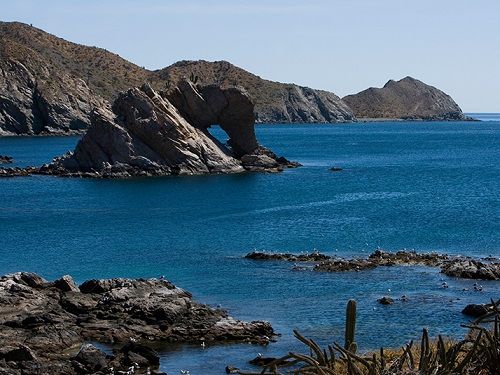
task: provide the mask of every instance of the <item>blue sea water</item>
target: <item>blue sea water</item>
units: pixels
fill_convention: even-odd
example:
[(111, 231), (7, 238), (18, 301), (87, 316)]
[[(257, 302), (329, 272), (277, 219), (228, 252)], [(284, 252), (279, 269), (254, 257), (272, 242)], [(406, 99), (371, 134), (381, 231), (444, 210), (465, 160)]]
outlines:
[[(232, 316), (247, 320), (268, 319), (281, 335), (277, 342), (265, 347), (250, 345), (171, 346), (162, 350), (162, 369), (172, 375), (186, 368), (193, 374), (222, 374), (226, 365), (252, 369), (246, 362), (259, 352), (266, 356), (279, 356), (291, 350), (305, 350), (291, 335), (294, 328), (323, 345), (336, 341), (342, 342), (345, 305), (349, 298), (358, 300), (357, 342), (362, 351), (382, 346), (399, 346), (421, 334), (422, 328), (428, 327), (432, 335), (462, 336), (466, 331), (459, 324), (468, 321), (460, 312), (467, 303), (481, 303), (500, 297), (500, 282), (482, 282), (483, 292), (472, 291), (474, 281), (452, 279), (442, 275), (437, 269), (422, 267), (398, 267), (334, 274), (291, 270), (292, 264), (276, 262), (265, 263), (246, 260), (241, 257), (251, 250), (299, 252), (316, 249), (328, 254), (364, 257), (378, 247), (389, 250), (410, 249), (476, 256), (500, 255), (499, 217), (500, 211), (500, 121), (464, 123), (365, 123), (361, 124), (257, 126), (258, 140), (279, 154), (302, 163), (303, 167), (276, 174), (254, 174), (114, 180), (72, 179), (43, 176), (0, 179), (0, 274), (22, 270), (38, 272), (49, 280), (69, 273), (79, 282), (92, 278), (119, 277), (157, 277), (161, 275), (193, 293), (197, 301), (226, 307)], [(73, 148), (78, 137), (0, 138), (0, 154), (14, 156), (17, 165), (38, 165)], [(382, 307), (375, 301), (384, 294), (396, 298), (406, 294), (411, 301)], [(329, 172), (331, 166), (342, 166), (342, 172)], [(214, 134), (223, 139), (221, 129), (214, 129)], [(440, 285), (445, 281), (450, 285), (445, 289)]]

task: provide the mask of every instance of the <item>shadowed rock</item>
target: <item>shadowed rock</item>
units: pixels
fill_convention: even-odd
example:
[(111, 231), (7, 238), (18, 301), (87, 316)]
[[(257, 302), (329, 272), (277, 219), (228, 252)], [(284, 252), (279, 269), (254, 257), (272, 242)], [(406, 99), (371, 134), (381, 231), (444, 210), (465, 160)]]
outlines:
[[(77, 288), (68, 275), (51, 284), (35, 274), (17, 273), (0, 277), (0, 349), (0, 374), (4, 365), (8, 374), (21, 374), (19, 363), (25, 362), (35, 369), (45, 368), (41, 373), (62, 374), (91, 373), (105, 367), (130, 366), (137, 362), (155, 369), (159, 363), (158, 355), (148, 346), (147, 342), (220, 342), (233, 341), (266, 344), (272, 339), (274, 333), (269, 323), (260, 321), (250, 322), (239, 321), (229, 316), (226, 311), (209, 307), (192, 300), (191, 294), (165, 280), (149, 279), (125, 279), (89, 280)], [(122, 348), (115, 352), (113, 356), (108, 356), (93, 346), (81, 346), (88, 341), (121, 344)], [(35, 370), (31, 373), (24, 368), (22, 374), (39, 374)], [(2, 362), (2, 358), (12, 362)]]
[(492, 311), (493, 311), (493, 305), (491, 304), (468, 304), (462, 311), (463, 314), (469, 316), (478, 318)]

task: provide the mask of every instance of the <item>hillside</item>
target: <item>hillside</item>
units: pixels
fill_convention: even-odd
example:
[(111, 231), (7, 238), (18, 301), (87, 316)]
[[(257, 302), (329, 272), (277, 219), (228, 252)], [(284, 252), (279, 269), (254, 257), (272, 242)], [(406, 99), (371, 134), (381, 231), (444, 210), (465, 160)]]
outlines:
[(353, 120), (352, 111), (333, 93), (306, 88), (291, 84), (284, 84), (264, 80), (227, 62), (180, 62), (159, 71), (148, 71), (104, 49), (76, 44), (57, 37), (29, 25), (15, 22), (0, 22), (0, 135), (19, 134), (44, 134), (81, 132), (89, 126), (89, 114), (92, 108), (105, 106), (119, 92), (133, 86), (139, 86), (148, 80), (155, 89), (165, 89), (183, 77), (194, 73), (205, 83), (221, 83), (225, 85), (239, 85), (247, 89), (256, 105), (256, 119), (260, 122), (333, 122)]
[(390, 80), (385, 84), (383, 88), (370, 88), (353, 95), (346, 96), (343, 99), (352, 110), (357, 118), (380, 119), (427, 120), (465, 120), (466, 118), (461, 109), (450, 96), (436, 88), (411, 77), (406, 77), (398, 81)]
[(293, 123), (338, 122), (350, 121), (354, 119), (351, 111), (339, 97), (330, 92), (313, 89), (292, 84), (286, 84), (267, 80), (248, 72), (225, 61), (210, 62), (204, 61), (181, 61), (154, 73), (159, 80), (176, 83), (183, 77), (198, 76), (202, 84), (216, 84), (224, 86), (239, 85), (246, 89), (255, 102), (256, 121), (263, 123)]

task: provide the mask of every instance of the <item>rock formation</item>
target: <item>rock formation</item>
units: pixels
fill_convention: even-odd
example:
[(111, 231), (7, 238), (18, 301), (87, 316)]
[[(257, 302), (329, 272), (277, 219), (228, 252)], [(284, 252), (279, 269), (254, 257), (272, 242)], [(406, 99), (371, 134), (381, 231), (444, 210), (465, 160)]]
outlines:
[[(158, 355), (150, 348), (148, 343), (161, 342), (180, 342), (203, 343), (234, 341), (266, 344), (272, 339), (273, 331), (268, 322), (244, 322), (233, 319), (224, 310), (212, 308), (193, 301), (190, 294), (165, 280), (151, 279), (125, 279), (90, 280), (77, 287), (69, 275), (50, 283), (33, 273), (18, 273), (0, 277), (0, 374), (21, 374), (25, 375), (45, 373), (50, 374), (110, 374), (110, 367), (117, 369), (138, 365), (135, 374), (146, 374), (148, 366), (153, 371), (159, 364)], [(84, 345), (89, 341), (96, 341), (115, 345), (116, 349), (113, 356), (107, 355), (91, 345)]]
[(460, 108), (449, 95), (436, 88), (411, 77), (407, 77), (397, 81), (389, 80), (383, 88), (370, 88), (353, 95), (349, 95), (343, 98), (345, 102), (353, 111), (355, 116), (359, 119), (391, 119), (414, 120), (465, 120), (467, 119)]
[(394, 253), (376, 250), (367, 258), (354, 258), (348, 259), (337, 257), (332, 257), (316, 252), (309, 254), (303, 254), (297, 255), (285, 253), (276, 253), (254, 252), (247, 254), (244, 258), (255, 260), (275, 260), (299, 262), (315, 262), (311, 267), (294, 266), (294, 270), (307, 270), (311, 269), (315, 271), (325, 272), (363, 271), (382, 266), (415, 265), (419, 265), (431, 267), (440, 267), (442, 273), (446, 274), (447, 276), (471, 279), (500, 280), (500, 261), (496, 258), (489, 258), (482, 261), (460, 256), (452, 256), (434, 253), (417, 253), (413, 251), (398, 251)]
[[(107, 177), (150, 176), (177, 174), (237, 173), (247, 170), (273, 172), (297, 165), (275, 155), (257, 143), (254, 131), (253, 103), (245, 92), (236, 87), (222, 88), (214, 85), (199, 87), (188, 81), (183, 81), (175, 89), (161, 95), (147, 85), (120, 93), (112, 106), (112, 111), (106, 108), (94, 111), (91, 117), (92, 125), (77, 145), (74, 152), (55, 160), (52, 164), (43, 166), (38, 173), (72, 176)], [(229, 140), (227, 146), (222, 144), (209, 134), (208, 128), (214, 124), (219, 124), (227, 133)]]
[(330, 257), (324, 254), (317, 252), (298, 254), (297, 255), (289, 253), (271, 253), (255, 251), (245, 255), (245, 259), (258, 260), (274, 260), (278, 261), (301, 262), (317, 262), (325, 260), (330, 259)]
[(289, 84), (284, 84), (268, 81), (225, 62), (181, 62), (159, 71), (150, 71), (131, 63), (112, 53), (100, 48), (84, 46), (72, 43), (25, 24), (14, 22), (0, 22), (0, 135), (25, 134), (69, 134), (86, 130), (90, 124), (90, 113), (93, 108), (112, 102), (118, 93), (149, 81), (156, 91), (174, 86), (192, 74), (196, 74), (205, 85), (214, 84), (225, 87), (239, 85), (245, 87), (256, 104), (255, 113), (258, 122), (333, 122), (353, 120), (352, 112), (335, 94)]
[(496, 280), (500, 280), (500, 262), (496, 261), (484, 262), (474, 259), (465, 258), (461, 259), (457, 259), (454, 261), (445, 263), (441, 268), (443, 273), (448, 276), (473, 279)]
[(7, 164), (12, 163), (13, 159), (12, 157), (8, 156), (4, 156), (0, 155), (0, 164)]

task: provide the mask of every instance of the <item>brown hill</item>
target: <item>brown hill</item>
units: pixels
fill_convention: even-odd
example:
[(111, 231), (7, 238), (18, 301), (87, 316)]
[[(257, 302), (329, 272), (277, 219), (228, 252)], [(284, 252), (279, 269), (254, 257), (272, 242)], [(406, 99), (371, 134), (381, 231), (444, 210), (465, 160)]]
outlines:
[(357, 118), (381, 119), (428, 120), (465, 120), (466, 118), (460, 108), (449, 95), (436, 88), (411, 77), (406, 77), (397, 82), (393, 80), (388, 81), (383, 88), (370, 88), (353, 95), (346, 96), (343, 99), (352, 110)]
[(90, 123), (89, 116), (91, 108), (106, 105), (119, 92), (148, 81), (156, 90), (171, 86), (164, 80), (172, 80), (175, 84), (183, 77), (193, 73), (205, 83), (237, 84), (247, 89), (256, 104), (256, 120), (262, 122), (333, 122), (353, 120), (352, 112), (335, 94), (294, 85), (267, 81), (226, 62), (180, 62), (159, 71), (150, 71), (129, 62), (117, 55), (101, 48), (85, 46), (69, 42), (29, 25), (15, 22), (0, 22), (0, 135), (21, 134), (69, 133), (86, 129)]
[(155, 72), (161, 81), (170, 81), (176, 84), (184, 77), (199, 77), (202, 84), (216, 84), (224, 86), (230, 86), (239, 85), (246, 89), (255, 102), (255, 113), (257, 122), (266, 123), (317, 123), (342, 122), (354, 120), (352, 112), (339, 97), (330, 92), (308, 88), (292, 84), (286, 84), (267, 80), (248, 72), (225, 61), (208, 62), (202, 61), (181, 61), (159, 71)]

